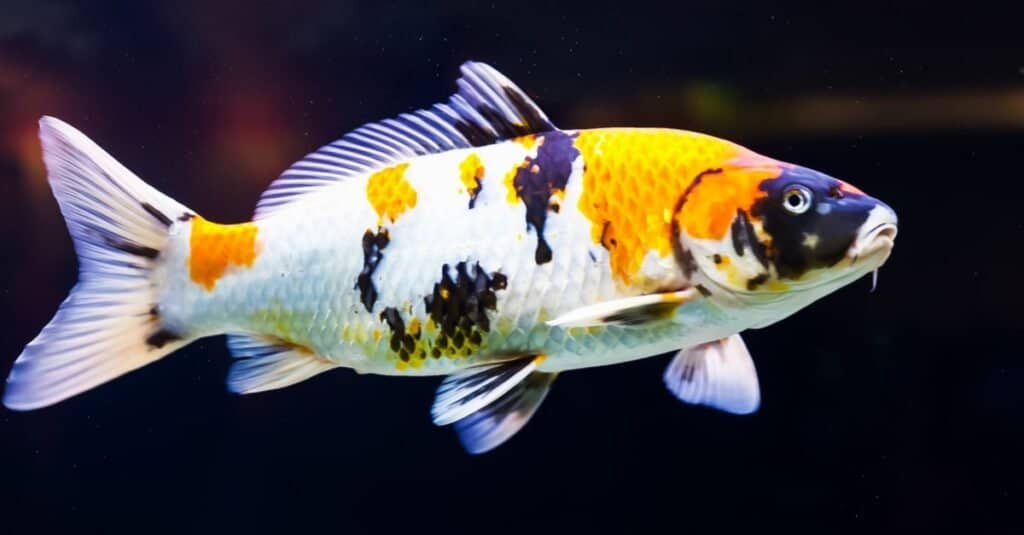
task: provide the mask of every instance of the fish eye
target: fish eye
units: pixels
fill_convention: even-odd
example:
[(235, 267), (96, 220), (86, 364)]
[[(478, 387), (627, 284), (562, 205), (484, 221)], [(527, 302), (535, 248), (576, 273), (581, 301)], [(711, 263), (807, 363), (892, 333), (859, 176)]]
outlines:
[(783, 207), (789, 212), (797, 215), (805, 213), (811, 206), (813, 199), (812, 193), (807, 187), (800, 185), (794, 185), (787, 189), (783, 195)]

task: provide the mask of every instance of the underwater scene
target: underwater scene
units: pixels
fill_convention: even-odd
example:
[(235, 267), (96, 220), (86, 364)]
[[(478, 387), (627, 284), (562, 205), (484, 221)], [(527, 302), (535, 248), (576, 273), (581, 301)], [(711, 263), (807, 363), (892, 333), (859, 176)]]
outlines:
[(0, 290), (2, 405), (0, 409), (0, 533), (728, 533), (764, 530), (804, 533), (1021, 533), (1024, 529), (1024, 372), (1020, 277), (1023, 240), (1024, 60), (1019, 5), (864, 3), (811, 6), (773, 2), (195, 2), (91, 2), (6, 0), (0, 3)]

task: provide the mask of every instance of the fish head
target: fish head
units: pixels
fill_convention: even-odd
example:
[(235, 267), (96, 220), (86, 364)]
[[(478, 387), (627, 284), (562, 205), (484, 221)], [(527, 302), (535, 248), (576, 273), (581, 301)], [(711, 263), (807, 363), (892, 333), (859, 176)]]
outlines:
[(774, 304), (789, 299), (799, 308), (879, 268), (888, 258), (893, 248), (897, 230), (897, 215), (891, 207), (848, 183), (812, 169), (749, 155), (707, 174), (694, 186), (677, 214), (680, 219), (678, 240), (694, 272), (690, 277), (747, 304)]

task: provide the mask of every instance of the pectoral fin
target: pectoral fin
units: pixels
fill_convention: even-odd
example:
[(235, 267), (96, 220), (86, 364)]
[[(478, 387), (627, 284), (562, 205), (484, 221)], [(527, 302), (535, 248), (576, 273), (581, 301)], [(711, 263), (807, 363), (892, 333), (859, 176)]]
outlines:
[(679, 291), (644, 295), (604, 302), (576, 309), (547, 322), (548, 325), (562, 327), (582, 327), (616, 325), (641, 325), (668, 318), (680, 306), (700, 295), (697, 290), (691, 288)]
[(737, 334), (727, 338), (684, 349), (675, 356), (663, 376), (665, 384), (674, 395), (684, 402), (707, 406), (735, 414), (748, 414), (757, 410), (760, 402), (759, 384), (754, 363), (741, 337)]

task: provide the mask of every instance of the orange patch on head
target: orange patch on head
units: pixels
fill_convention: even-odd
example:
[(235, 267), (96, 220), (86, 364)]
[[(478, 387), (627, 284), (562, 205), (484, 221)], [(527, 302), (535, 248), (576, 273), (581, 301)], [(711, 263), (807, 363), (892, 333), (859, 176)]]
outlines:
[(415, 207), (417, 200), (417, 193), (405, 177), (405, 172), (409, 164), (403, 163), (379, 170), (370, 176), (366, 188), (367, 198), (379, 217), (379, 224), (383, 225), (385, 216), (393, 222), (408, 209)]
[(638, 274), (645, 256), (652, 250), (663, 257), (672, 253), (671, 233), (672, 215), (680, 196), (701, 172), (721, 166), (746, 150), (730, 142), (697, 133), (665, 129), (612, 128), (581, 131), (574, 142), (584, 161), (583, 190), (578, 205), (579, 209), (591, 222), (592, 239), (609, 250), (612, 273), (621, 283), (630, 284)]
[(229, 266), (251, 267), (257, 255), (256, 237), (258, 230), (257, 224), (251, 222), (231, 225), (222, 225), (210, 222), (198, 216), (191, 218), (190, 251), (188, 260), (189, 274), (192, 281), (202, 286), (208, 291), (212, 291)]
[(771, 166), (757, 167), (727, 167), (719, 173), (709, 173), (704, 175), (700, 184), (694, 188), (688, 196), (683, 210), (678, 215), (682, 227), (690, 237), (705, 239), (720, 239), (724, 237), (739, 210), (749, 213), (751, 208), (756, 201), (767, 194), (759, 188), (762, 181), (777, 177), (781, 171), (778, 167)]

